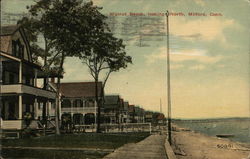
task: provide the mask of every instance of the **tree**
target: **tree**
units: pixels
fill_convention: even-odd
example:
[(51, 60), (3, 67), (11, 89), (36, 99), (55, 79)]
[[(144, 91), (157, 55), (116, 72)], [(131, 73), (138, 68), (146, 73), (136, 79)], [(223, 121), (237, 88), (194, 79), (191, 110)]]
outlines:
[[(29, 7), (28, 5), (27, 8), (29, 10), (30, 16), (28, 17), (23, 17), (19, 22), (18, 20), (18, 24), (22, 25), (25, 30), (30, 43), (32, 55), (33, 62), (34, 62), (42, 66), (42, 68), (45, 72), (47, 77), (44, 78), (44, 88), (47, 88), (48, 82), (48, 78), (54, 70), (58, 67), (59, 55), (57, 51), (50, 45), (50, 41), (47, 37), (48, 32), (46, 32), (46, 28), (44, 16), (45, 11), (50, 7), (52, 2), (48, 0), (43, 0), (38, 2), (34, 5)], [(47, 125), (46, 111), (46, 107), (43, 107), (43, 115), (42, 119), (44, 124)], [(38, 44), (38, 38), (39, 38), (44, 41), (43, 42), (42, 44)]]
[[(58, 67), (57, 72), (58, 77), (57, 84), (57, 88), (56, 117), (56, 133), (60, 135), (59, 126), (59, 101), (60, 81), (60, 77), (63, 73), (63, 67), (66, 57), (78, 56), (86, 56), (89, 54), (92, 47), (90, 41), (92, 41), (99, 32), (103, 32), (107, 27), (106, 23), (104, 22), (105, 16), (98, 11), (102, 8), (93, 5), (93, 2), (84, 3), (80, 0), (40, 0), (35, 5), (31, 6), (30, 11), (34, 17), (38, 17), (41, 25), (42, 31), (46, 37), (45, 43), (47, 43), (48, 49), (54, 53), (59, 60), (55, 63)], [(54, 61), (54, 57), (50, 59), (45, 59), (45, 61)], [(45, 64), (45, 68), (50, 66), (51, 65)]]
[(114, 37), (112, 33), (108, 33), (103, 31), (103, 32), (96, 34), (90, 43), (92, 43), (91, 46), (90, 53), (89, 51), (87, 55), (84, 55), (80, 57), (84, 63), (88, 66), (91, 75), (94, 79), (95, 83), (95, 96), (98, 110), (97, 117), (97, 132), (99, 133), (101, 132), (100, 128), (101, 116), (100, 117), (101, 111), (101, 102), (102, 100), (98, 98), (98, 84), (100, 76), (100, 74), (104, 72), (106, 73), (103, 79), (103, 84), (101, 90), (101, 97), (105, 96), (104, 95), (104, 89), (107, 81), (110, 76), (111, 73), (114, 72), (118, 71), (122, 68), (126, 68), (128, 63), (132, 63), (132, 59), (131, 57), (126, 55), (125, 46), (122, 40)]

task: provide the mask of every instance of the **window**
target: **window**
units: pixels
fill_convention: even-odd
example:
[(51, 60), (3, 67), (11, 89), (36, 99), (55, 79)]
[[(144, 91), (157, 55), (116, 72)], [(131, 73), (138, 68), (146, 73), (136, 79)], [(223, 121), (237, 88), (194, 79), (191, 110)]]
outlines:
[(17, 45), (16, 41), (13, 40), (12, 43), (12, 52), (13, 56), (17, 56)]
[(95, 101), (91, 100), (89, 100), (88, 103), (88, 107), (94, 107), (95, 105)]
[(22, 46), (20, 42), (19, 49), (19, 57), (22, 58), (24, 57), (24, 47), (23, 44)]
[(12, 55), (20, 58), (23, 58), (24, 54), (24, 47), (21, 43), (20, 40), (15, 40), (17, 41), (13, 40), (12, 41)]
[(75, 100), (74, 99), (73, 107), (82, 107), (82, 101), (79, 99)]
[(63, 99), (62, 104), (61, 102), (61, 107), (64, 108), (70, 108), (71, 107), (71, 103), (70, 100), (66, 99)]

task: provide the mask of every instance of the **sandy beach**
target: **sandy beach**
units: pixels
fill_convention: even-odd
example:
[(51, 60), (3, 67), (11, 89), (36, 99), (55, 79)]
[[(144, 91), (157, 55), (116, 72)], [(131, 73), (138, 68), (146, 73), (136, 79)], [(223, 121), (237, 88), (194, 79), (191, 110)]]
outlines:
[(208, 136), (207, 135), (192, 131), (186, 129), (176, 128), (173, 132), (173, 146), (172, 146), (176, 155), (178, 159), (250, 159), (250, 149), (249, 145), (241, 143), (235, 142), (233, 142), (228, 139)]

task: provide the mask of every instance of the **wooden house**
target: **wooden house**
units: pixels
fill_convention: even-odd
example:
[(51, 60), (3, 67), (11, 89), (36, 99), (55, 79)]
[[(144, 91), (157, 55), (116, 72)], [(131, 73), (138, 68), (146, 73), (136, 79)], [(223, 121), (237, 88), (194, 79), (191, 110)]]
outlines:
[(105, 95), (104, 100), (104, 113), (105, 123), (121, 123), (121, 113), (122, 103), (121, 99), (119, 95)]
[(41, 88), (38, 87), (37, 80), (47, 77), (39, 65), (34, 63), (32, 60), (32, 54), (29, 43), (24, 30), (21, 26), (14, 25), (10, 26), (5, 26), (1, 27), (0, 57), (0, 84), (1, 98), (0, 102), (1, 108), (1, 130), (20, 130), (26, 127), (26, 124), (24, 120), (25, 114), (29, 114), (28, 118), (29, 117), (32, 121), (29, 128), (38, 128), (39, 124), (39, 119), (44, 118), (48, 119), (54, 113), (56, 93), (52, 91), (47, 89), (47, 87)]
[[(70, 118), (75, 125), (84, 125), (82, 124), (88, 125), (96, 123), (97, 106), (95, 100), (95, 92), (96, 94), (95, 87), (95, 82), (68, 82), (66, 83), (61, 83), (60, 87), (60, 91), (62, 100), (61, 105), (61, 117), (62, 119), (67, 116)], [(101, 94), (102, 82), (98, 82), (98, 96), (99, 100), (101, 98)]]

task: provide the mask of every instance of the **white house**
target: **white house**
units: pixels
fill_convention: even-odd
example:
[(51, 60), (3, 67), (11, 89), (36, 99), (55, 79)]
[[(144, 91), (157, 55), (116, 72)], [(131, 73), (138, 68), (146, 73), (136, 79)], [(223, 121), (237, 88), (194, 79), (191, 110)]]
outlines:
[(32, 128), (38, 128), (39, 124), (39, 119), (50, 118), (54, 117), (55, 100), (56, 96), (55, 92), (49, 90), (45, 87), (40, 89), (37, 85), (37, 80), (38, 78), (42, 79), (47, 77), (44, 73), (39, 65), (33, 63), (32, 58), (32, 54), (29, 43), (28, 39), (26, 37), (24, 29), (21, 26), (13, 25), (11, 26), (5, 26), (1, 27), (0, 69), (1, 74), (0, 75), (0, 93), (1, 116), (2, 120), (1, 127), (2, 130), (20, 130), (25, 128), (24, 115), (26, 113), (32, 114), (31, 115), (32, 122), (30, 126)]

